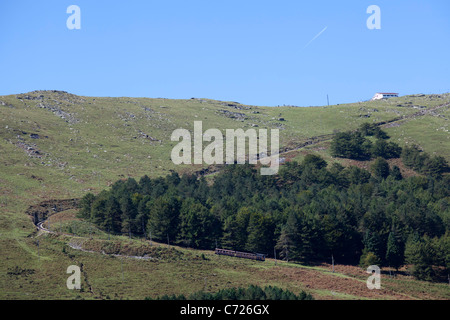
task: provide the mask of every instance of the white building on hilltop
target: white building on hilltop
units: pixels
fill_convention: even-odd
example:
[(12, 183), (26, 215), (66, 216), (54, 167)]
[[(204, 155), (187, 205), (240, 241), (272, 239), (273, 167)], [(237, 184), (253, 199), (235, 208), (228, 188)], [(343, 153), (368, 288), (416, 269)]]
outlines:
[(394, 97), (398, 97), (398, 93), (384, 93), (378, 92), (373, 96), (372, 100), (375, 100), (386, 99)]

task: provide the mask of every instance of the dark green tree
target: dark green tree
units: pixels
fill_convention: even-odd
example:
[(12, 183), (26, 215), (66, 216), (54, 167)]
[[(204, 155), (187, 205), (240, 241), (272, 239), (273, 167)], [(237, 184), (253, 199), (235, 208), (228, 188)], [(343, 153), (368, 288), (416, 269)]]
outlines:
[(398, 272), (398, 268), (402, 265), (403, 265), (404, 259), (404, 254), (401, 239), (398, 238), (394, 232), (390, 232), (388, 238), (386, 253), (386, 264), (390, 266), (395, 268)]
[(95, 223), (93, 224), (99, 225), (103, 222), (105, 213), (105, 207), (107, 195), (107, 191), (102, 191), (95, 199), (92, 203), (91, 209), (90, 222)]
[(371, 153), (373, 157), (381, 157), (385, 159), (398, 158), (401, 154), (401, 147), (399, 146), (395, 143), (380, 139), (376, 139), (378, 140), (372, 145)]
[(435, 248), (433, 248), (432, 242), (430, 238), (426, 236), (420, 238), (416, 236), (415, 237), (411, 236), (408, 240), (405, 247), (405, 259), (406, 263), (412, 265), (412, 275), (419, 280), (436, 281), (436, 273), (433, 267), (435, 263), (435, 254), (436, 256)]
[(378, 139), (389, 139), (389, 137), (387, 133), (378, 127), (378, 125), (374, 123), (364, 123), (359, 127), (358, 131), (359, 131), (365, 136), (374, 136)]
[(147, 230), (152, 233), (152, 237), (157, 240), (162, 241), (167, 241), (167, 237), (173, 241), (177, 238), (178, 230), (178, 223), (180, 207), (180, 201), (176, 197), (170, 195), (159, 197), (152, 202), (150, 207), (148, 223), (147, 224)]
[(265, 214), (258, 212), (253, 212), (250, 216), (249, 222), (247, 230), (248, 235), (245, 249), (251, 252), (266, 253), (264, 254), (272, 253), (270, 249), (274, 247), (274, 224), (271, 218)]
[(105, 215), (103, 220), (100, 225), (105, 231), (112, 233), (117, 233), (121, 232), (121, 224), (122, 226), (121, 219), (122, 213), (121, 208), (119, 203), (111, 193), (107, 199), (105, 205)]
[(402, 180), (403, 178), (403, 176), (402, 176), (400, 168), (398, 166), (394, 165), (392, 168), (391, 172), (390, 170), (390, 175), (396, 180)]
[(293, 251), (294, 255), (294, 258), (305, 263), (309, 263), (318, 261), (332, 254), (327, 242), (325, 239), (323, 229), (323, 221), (320, 221), (319, 217), (310, 212), (302, 212), (298, 218), (299, 228), (299, 232), (296, 238), (296, 246)]
[(80, 209), (78, 215), (78, 217), (85, 219), (90, 219), (91, 213), (91, 208), (92, 204), (96, 198), (94, 194), (90, 193), (87, 193), (87, 194), (83, 196), (79, 203), (79, 207)]
[(151, 194), (152, 186), (152, 180), (146, 175), (144, 175), (139, 181), (139, 189), (141, 194), (145, 195), (149, 195)]
[(222, 247), (226, 249), (232, 250), (236, 250), (236, 249), (241, 247), (241, 243), (240, 242), (236, 237), (240, 229), (235, 219), (235, 216), (227, 216), (223, 221), (222, 226), (223, 224), (222, 236), (220, 242)]
[(317, 155), (311, 154), (307, 154), (303, 160), (302, 165), (305, 166), (311, 166), (315, 168), (316, 169), (321, 169), (327, 167), (327, 162), (321, 157)]
[(148, 207), (150, 206), (151, 198), (149, 195), (146, 195), (142, 196), (137, 204), (137, 214), (135, 219), (135, 223), (136, 227), (140, 234), (147, 238), (148, 233), (147, 230), (147, 226), (149, 215), (149, 211)]
[(384, 179), (388, 177), (390, 172), (389, 165), (387, 161), (385, 159), (381, 158), (377, 158), (372, 165), (371, 168), (374, 175), (376, 177), (380, 179)]
[(277, 241), (275, 248), (279, 253), (279, 257), (284, 260), (289, 261), (289, 259), (295, 260), (299, 259), (297, 248), (299, 237), (299, 226), (297, 218), (295, 212), (289, 209), (287, 220), (281, 231), (281, 233)]
[(122, 220), (121, 228), (121, 232), (123, 233), (127, 233), (131, 239), (132, 233), (136, 233), (137, 229), (136, 227), (135, 218), (137, 214), (137, 209), (132, 200), (130, 197), (125, 197), (123, 198), (122, 198), (120, 203), (121, 211), (121, 222)]
[(245, 248), (247, 241), (248, 236), (248, 232), (247, 232), (251, 216), (254, 211), (254, 208), (244, 206), (239, 209), (235, 217), (236, 222), (235, 227), (233, 230), (234, 232), (233, 237), (235, 238), (236, 244), (235, 250), (239, 250), (243, 251), (247, 250)]
[(346, 132), (341, 132), (336, 134), (333, 139), (331, 145), (331, 152), (332, 156), (344, 158), (363, 160), (370, 158), (370, 144), (359, 131), (353, 132), (348, 131)]
[(433, 177), (435, 178), (439, 178), (445, 173), (449, 171), (449, 166), (447, 161), (444, 157), (440, 156), (433, 156), (425, 160), (422, 171), (423, 173)]
[(180, 233), (179, 238), (188, 245), (197, 248), (206, 248), (211, 249), (214, 247), (215, 241), (220, 235), (220, 227), (219, 223), (213, 214), (204, 206), (198, 201), (192, 198), (187, 198), (182, 204), (180, 211)]

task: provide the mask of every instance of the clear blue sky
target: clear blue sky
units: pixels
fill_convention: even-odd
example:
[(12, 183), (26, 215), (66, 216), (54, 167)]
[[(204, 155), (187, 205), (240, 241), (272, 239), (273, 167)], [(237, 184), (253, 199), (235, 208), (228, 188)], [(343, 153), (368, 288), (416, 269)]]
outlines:
[[(181, 98), (193, 97), (235, 101), (256, 105), (326, 105), (328, 93), (331, 104), (351, 102), (370, 99), (376, 91), (398, 92), (402, 95), (417, 93), (441, 93), (450, 91), (450, 0), (412, 0), (293, 1), (238, 0), (131, 1), (78, 0), (10, 1), (0, 0), (0, 95), (55, 89), (88, 96), (115, 96)], [(81, 30), (70, 30), (66, 27), (67, 7), (74, 4), (81, 8)], [(373, 3), (381, 8), (381, 30), (369, 30), (365, 23), (370, 16), (365, 9)]]

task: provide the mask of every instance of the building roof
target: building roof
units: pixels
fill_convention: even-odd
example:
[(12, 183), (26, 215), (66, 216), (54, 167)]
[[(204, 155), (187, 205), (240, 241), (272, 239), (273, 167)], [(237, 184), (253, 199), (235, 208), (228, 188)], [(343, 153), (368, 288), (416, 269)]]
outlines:
[(380, 92), (376, 92), (379, 94), (392, 94), (390, 95), (394, 94), (392, 95), (398, 95), (398, 93), (390, 93)]

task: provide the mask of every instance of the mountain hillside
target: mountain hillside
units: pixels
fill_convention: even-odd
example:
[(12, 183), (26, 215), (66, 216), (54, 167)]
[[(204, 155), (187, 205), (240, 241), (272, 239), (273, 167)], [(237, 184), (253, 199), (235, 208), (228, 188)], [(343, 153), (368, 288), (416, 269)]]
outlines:
[[(185, 128), (192, 132), (194, 121), (203, 121), (203, 131), (209, 128), (226, 129), (279, 129), (281, 158), (299, 160), (309, 153), (317, 153), (328, 161), (367, 166), (367, 163), (334, 158), (329, 153), (330, 140), (337, 132), (354, 129), (366, 122), (379, 124), (391, 136), (391, 140), (402, 146), (415, 144), (428, 153), (440, 155), (450, 161), (450, 94), (419, 94), (379, 101), (369, 101), (329, 106), (307, 107), (284, 106), (272, 107), (243, 105), (237, 102), (195, 98), (180, 100), (158, 98), (86, 97), (60, 91), (45, 90), (4, 96), (0, 96), (0, 247), (4, 256), (0, 265), (0, 283), (3, 298), (25, 298), (26, 291), (31, 299), (41, 295), (43, 299), (51, 296), (49, 288), (35, 287), (47, 281), (54, 286), (66, 279), (65, 268), (72, 262), (83, 258), (82, 253), (68, 254), (61, 238), (37, 234), (30, 214), (30, 208), (46, 201), (80, 198), (88, 192), (98, 193), (119, 179), (130, 177), (139, 178), (145, 175), (152, 177), (164, 176), (172, 172), (212, 172), (221, 168), (198, 165), (174, 165), (170, 157), (172, 148), (178, 143), (169, 140), (174, 129)], [(101, 284), (88, 281), (88, 271), (84, 271), (93, 297), (105, 298), (105, 294), (92, 291)], [(120, 297), (145, 297), (144, 293), (136, 293), (130, 288), (124, 288)], [(66, 211), (60, 218), (76, 218), (73, 211), (52, 209), (55, 213)], [(100, 263), (101, 258), (96, 256), (90, 262)], [(415, 174), (400, 165), (406, 174)], [(116, 270), (117, 264), (112, 263), (110, 268)], [(130, 269), (145, 267), (129, 265)], [(73, 299), (76, 294), (64, 296)], [(55, 271), (59, 275), (51, 280)], [(42, 239), (40, 247), (37, 239)]]

